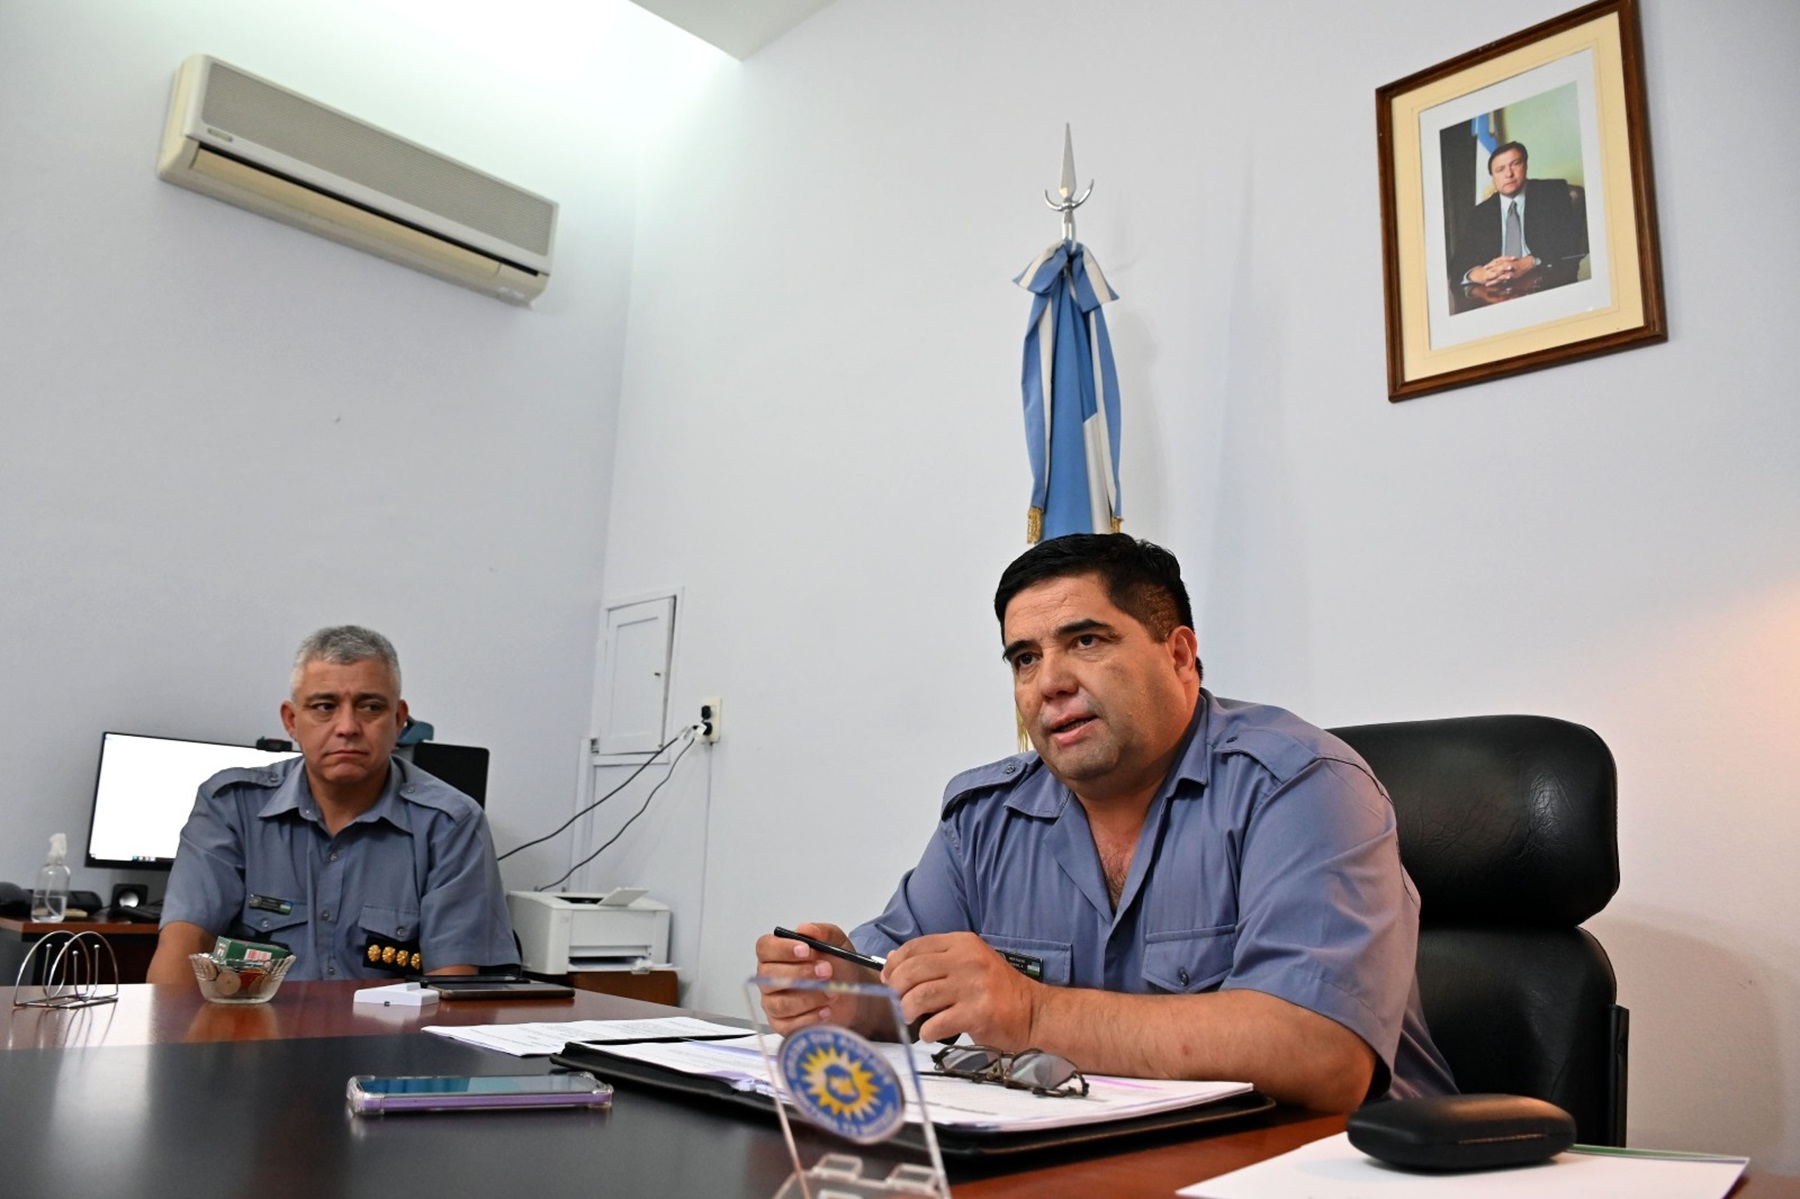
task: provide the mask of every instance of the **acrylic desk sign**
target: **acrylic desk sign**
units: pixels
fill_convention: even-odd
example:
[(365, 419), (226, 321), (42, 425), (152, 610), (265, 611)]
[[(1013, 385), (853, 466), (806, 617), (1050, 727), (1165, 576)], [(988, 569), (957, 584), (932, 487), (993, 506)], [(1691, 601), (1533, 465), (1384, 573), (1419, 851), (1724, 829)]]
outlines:
[[(814, 1199), (825, 1196), (932, 1196), (949, 1199), (949, 1188), (933, 1125), (924, 1106), (911, 1043), (896, 994), (884, 986), (842, 984), (811, 979), (785, 980), (752, 977), (744, 989), (793, 1170), (776, 1199)], [(871, 1037), (837, 1024), (815, 1024), (779, 1035), (770, 1024), (760, 1002), (765, 989), (811, 991), (831, 995), (834, 1006), (843, 1010), (871, 1009), (882, 1014)], [(828, 1149), (809, 1163), (794, 1126), (796, 1118), (824, 1134), (805, 1138), (807, 1152), (820, 1141), (842, 1140), (868, 1151), (868, 1160), (858, 1154)], [(910, 1125), (908, 1137), (894, 1135)]]

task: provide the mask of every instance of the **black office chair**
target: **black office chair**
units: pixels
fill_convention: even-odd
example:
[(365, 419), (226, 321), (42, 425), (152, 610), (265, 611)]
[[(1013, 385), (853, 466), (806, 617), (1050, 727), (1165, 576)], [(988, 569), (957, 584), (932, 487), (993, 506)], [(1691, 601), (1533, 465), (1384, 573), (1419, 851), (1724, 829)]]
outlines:
[(1578, 232), (1578, 240), (1579, 252), (1571, 256), (1577, 258), (1586, 256), (1590, 251), (1588, 221), (1585, 197), (1585, 187), (1577, 184), (1568, 184), (1569, 198)]
[(1331, 730), (1363, 755), (1395, 803), (1401, 858), (1422, 896), (1418, 975), (1426, 1023), (1465, 1093), (1494, 1092), (1540, 1097), (1570, 1112), (1582, 1144), (1624, 1145), (1629, 1012), (1617, 1005), (1614, 973), (1603, 947), (1578, 925), (1603, 908), (1618, 887), (1615, 767), (1604, 741), (1584, 727), (1542, 716), (1488, 716), (1355, 726)]

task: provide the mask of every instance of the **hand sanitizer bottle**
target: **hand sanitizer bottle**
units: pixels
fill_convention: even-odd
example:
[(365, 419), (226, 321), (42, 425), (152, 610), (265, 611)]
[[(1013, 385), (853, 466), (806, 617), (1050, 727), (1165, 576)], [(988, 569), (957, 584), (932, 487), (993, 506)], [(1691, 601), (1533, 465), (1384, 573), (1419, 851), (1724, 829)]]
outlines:
[(40, 922), (62, 922), (65, 918), (69, 895), (70, 871), (66, 863), (66, 836), (62, 833), (51, 835), (47, 860), (38, 873), (31, 900), (31, 919)]

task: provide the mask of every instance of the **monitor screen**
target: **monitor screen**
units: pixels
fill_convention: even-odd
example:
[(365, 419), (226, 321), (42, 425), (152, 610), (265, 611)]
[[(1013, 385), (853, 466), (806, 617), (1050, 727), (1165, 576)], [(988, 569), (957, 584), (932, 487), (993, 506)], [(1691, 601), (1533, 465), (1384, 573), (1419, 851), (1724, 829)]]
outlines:
[(168, 869), (176, 856), (180, 832), (193, 808), (198, 787), (215, 773), (228, 768), (258, 766), (297, 756), (297, 751), (269, 751), (238, 745), (108, 732), (103, 734), (86, 858), (89, 867)]

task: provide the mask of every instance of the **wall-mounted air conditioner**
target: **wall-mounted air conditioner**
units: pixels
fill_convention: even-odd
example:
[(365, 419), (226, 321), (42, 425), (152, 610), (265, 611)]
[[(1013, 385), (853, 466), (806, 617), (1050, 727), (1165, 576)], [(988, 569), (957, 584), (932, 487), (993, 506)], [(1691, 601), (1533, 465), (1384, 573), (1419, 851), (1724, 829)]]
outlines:
[(158, 166), (160, 178), (514, 303), (527, 305), (548, 284), (557, 204), (212, 58), (198, 54), (185, 61), (177, 75)]

